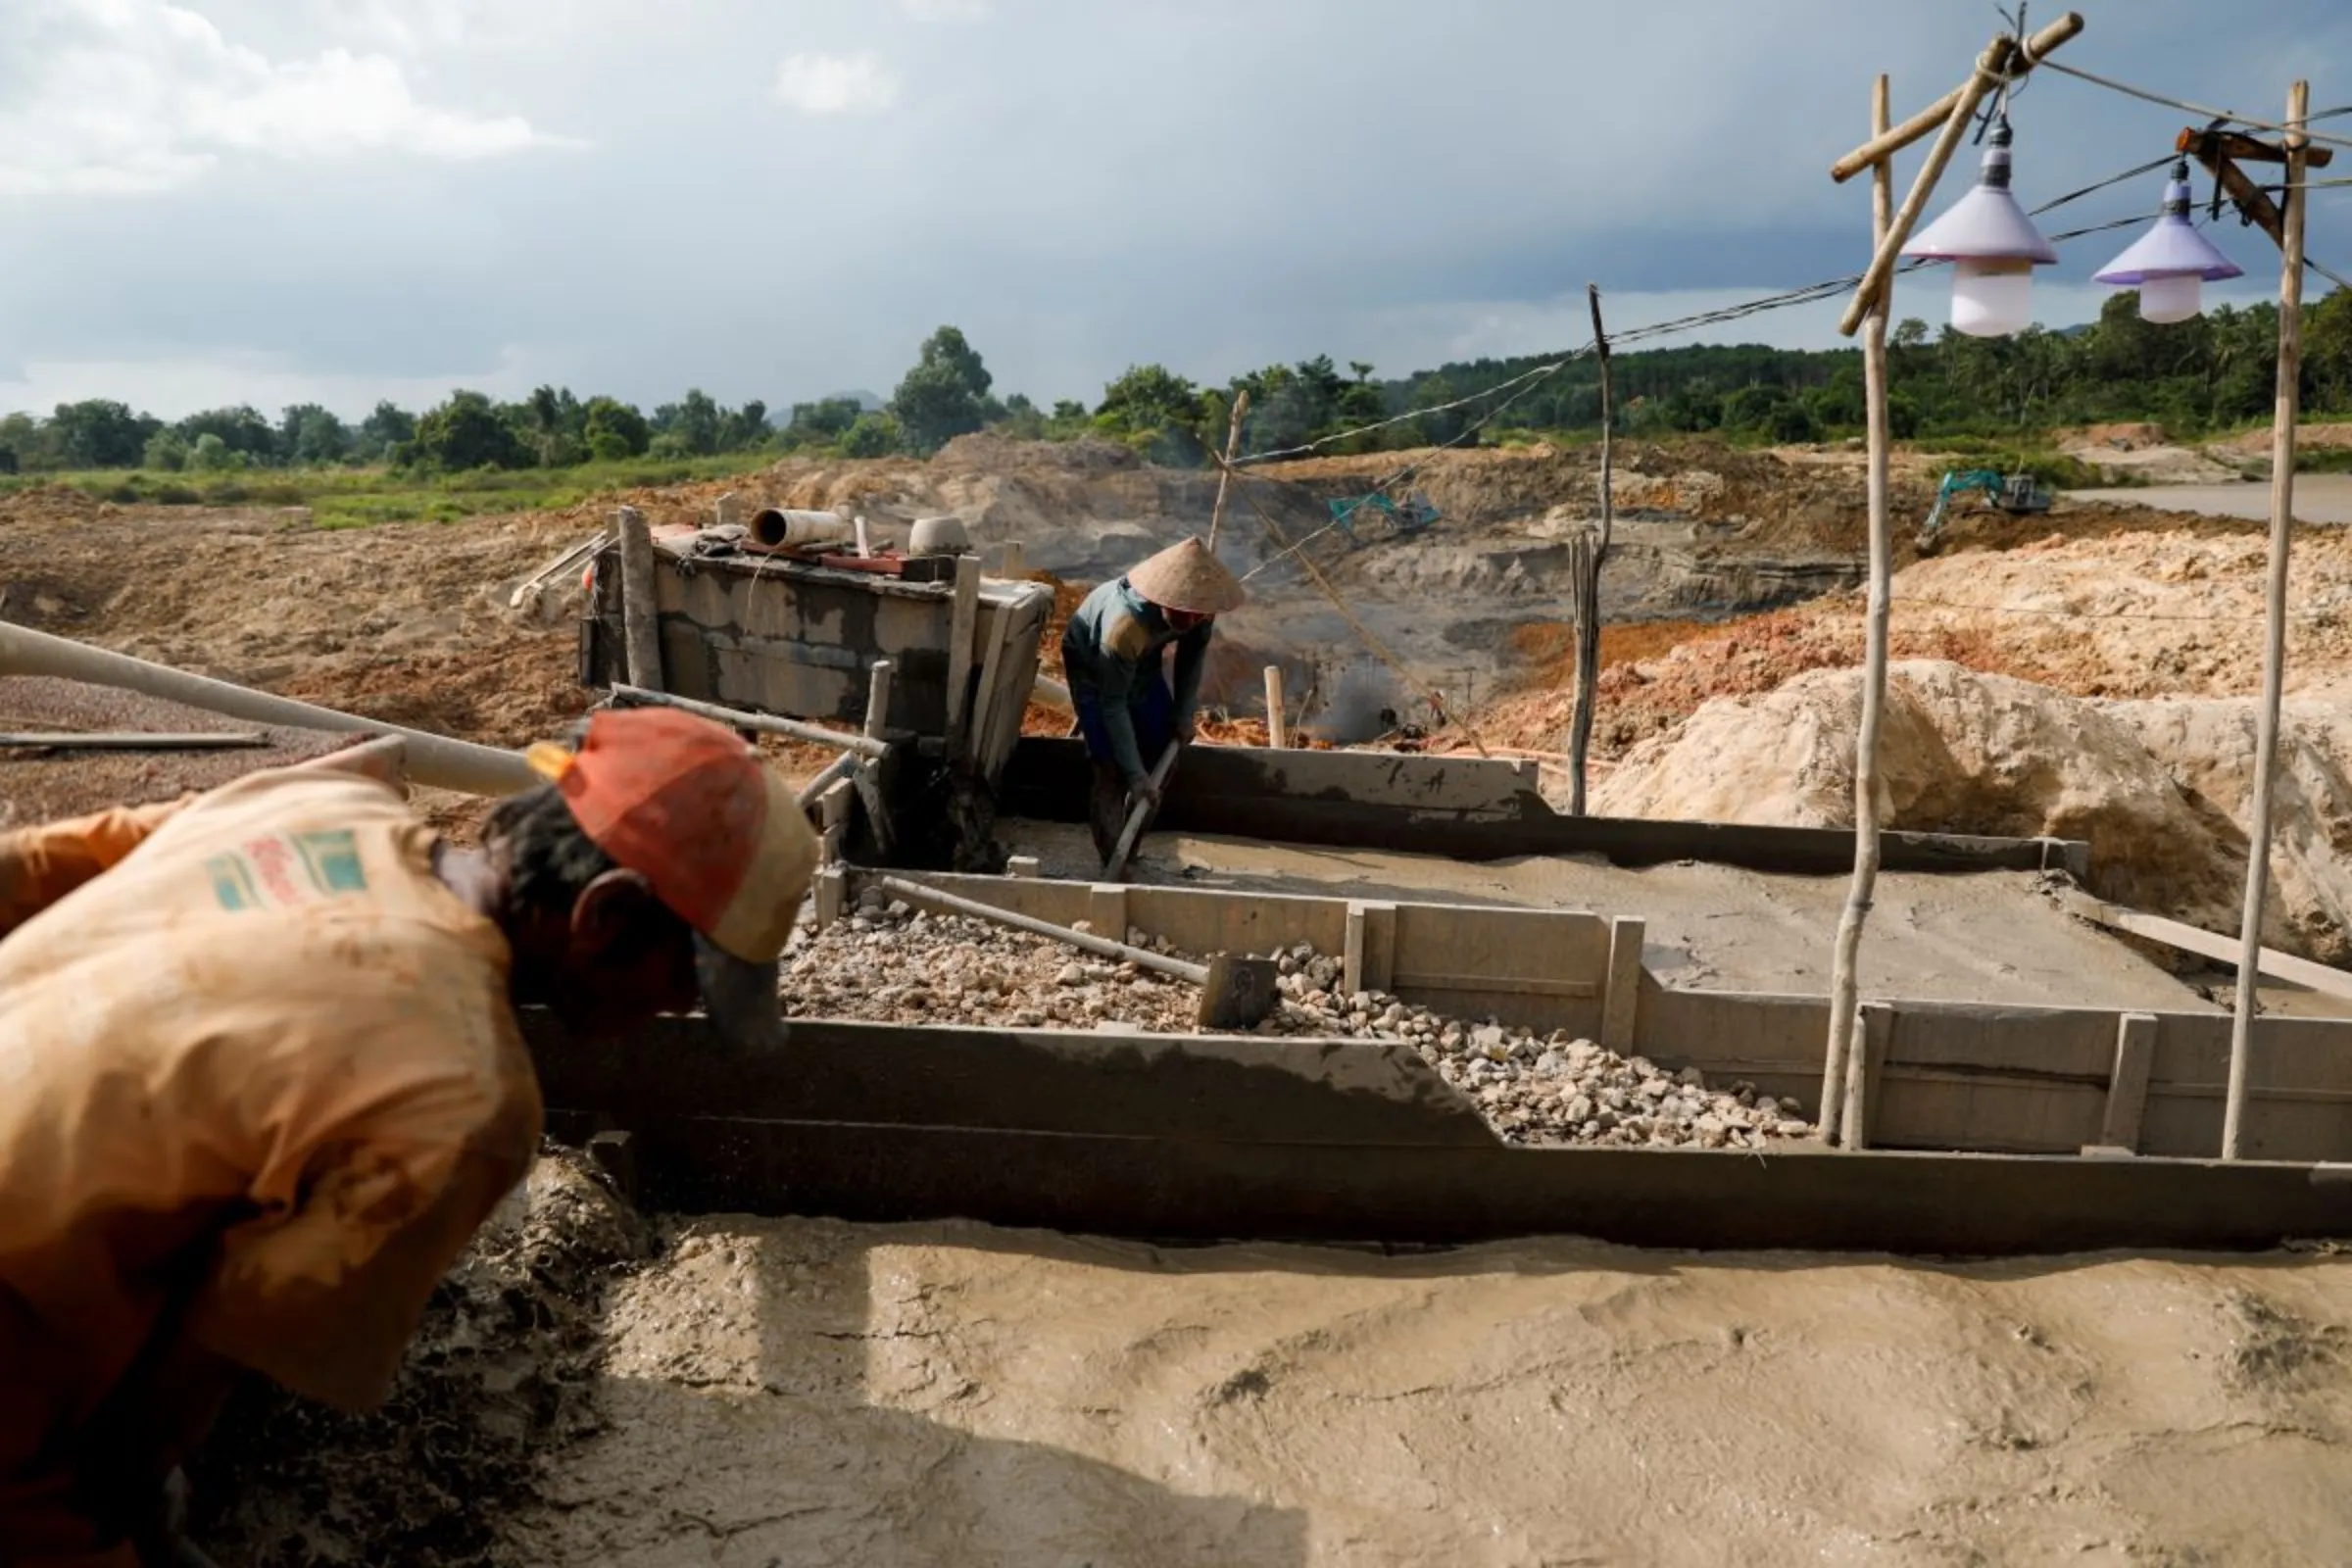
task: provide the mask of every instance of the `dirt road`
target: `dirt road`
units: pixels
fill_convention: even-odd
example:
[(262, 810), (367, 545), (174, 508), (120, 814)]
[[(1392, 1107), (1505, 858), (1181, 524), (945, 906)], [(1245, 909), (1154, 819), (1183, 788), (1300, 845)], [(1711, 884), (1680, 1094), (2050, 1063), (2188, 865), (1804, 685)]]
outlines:
[[(2217, 516), (2267, 519), (2271, 514), (2269, 484), (2248, 482), (2201, 485), (2167, 485), (2129, 489), (2070, 491), (2069, 498), (2077, 502), (2128, 507), (2139, 506)], [(2331, 525), (2352, 524), (2352, 474), (2299, 474), (2296, 479), (2294, 514), (2299, 522)]]

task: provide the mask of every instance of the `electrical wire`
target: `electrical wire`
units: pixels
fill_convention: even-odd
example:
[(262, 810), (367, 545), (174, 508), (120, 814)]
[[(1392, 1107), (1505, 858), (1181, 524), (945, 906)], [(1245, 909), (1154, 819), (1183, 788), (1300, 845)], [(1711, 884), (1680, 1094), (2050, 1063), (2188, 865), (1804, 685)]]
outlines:
[[(2226, 122), (2279, 135), (2302, 135), (2311, 141), (2352, 149), (2352, 137), (2332, 135), (2247, 117), (2231, 111), (2215, 109), (2141, 88), (2048, 59), (2035, 62), (2035, 69), (2049, 70), (2132, 97), (2217, 122)], [(2348, 111), (2336, 110), (2328, 112), (2331, 117)]]

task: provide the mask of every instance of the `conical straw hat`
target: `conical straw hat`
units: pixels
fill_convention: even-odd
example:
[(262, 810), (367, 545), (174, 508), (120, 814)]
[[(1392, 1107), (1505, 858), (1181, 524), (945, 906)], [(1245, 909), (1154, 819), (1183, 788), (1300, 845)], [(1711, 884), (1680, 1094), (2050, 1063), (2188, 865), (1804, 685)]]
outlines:
[(1241, 581), (1195, 536), (1156, 554), (1130, 570), (1126, 579), (1139, 595), (1163, 608), (1213, 615), (1241, 608), (1247, 597)]

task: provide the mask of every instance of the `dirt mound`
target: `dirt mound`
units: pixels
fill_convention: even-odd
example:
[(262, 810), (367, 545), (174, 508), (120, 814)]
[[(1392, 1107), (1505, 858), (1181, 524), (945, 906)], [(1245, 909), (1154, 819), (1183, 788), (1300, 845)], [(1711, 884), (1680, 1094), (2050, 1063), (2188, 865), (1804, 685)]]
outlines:
[[(2090, 889), (2101, 897), (2222, 932), (2235, 928), (2247, 847), (2243, 817), (2253, 744), (2249, 702), (2103, 704), (1940, 661), (1892, 664), (1881, 757), (1887, 825), (1895, 828), (2085, 840), (2091, 848)], [(1827, 826), (1850, 825), (1860, 673), (1843, 669), (1812, 671), (1766, 695), (1712, 700), (1675, 729), (1635, 749), (1593, 793), (1594, 810), (1613, 815)], [(2352, 760), (2352, 725), (2322, 704), (2299, 710), (2288, 753), (2294, 778), (2313, 803), (2274, 852), (2275, 894), (2265, 931), (2270, 944), (2331, 962), (2346, 957), (2347, 881), (2340, 857), (2352, 844), (2345, 763)]]
[(649, 1234), (634, 1213), (612, 1197), (577, 1154), (551, 1146), (518, 1195), (477, 1235), (469, 1251), (436, 1290), (387, 1405), (367, 1418), (342, 1417), (257, 1382), (243, 1390), (227, 1411), (192, 1477), (196, 1493), (195, 1539), (225, 1561), (251, 1568), (309, 1568), (318, 1564), (435, 1563), (454, 1568), (531, 1562), (505, 1535), (508, 1513), (535, 1499), (544, 1471), (564, 1446), (598, 1429), (592, 1392), (601, 1357), (600, 1325), (605, 1285), (648, 1255)]

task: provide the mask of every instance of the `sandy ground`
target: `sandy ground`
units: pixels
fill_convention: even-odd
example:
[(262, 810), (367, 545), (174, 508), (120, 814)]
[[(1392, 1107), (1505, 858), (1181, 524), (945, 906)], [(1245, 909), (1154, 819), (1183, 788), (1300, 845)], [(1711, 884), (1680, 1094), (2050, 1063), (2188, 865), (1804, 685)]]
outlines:
[(593, 1390), (604, 1430), (549, 1466), (540, 1501), (509, 1522), (517, 1558), (554, 1565), (1119, 1564), (1996, 1563), (2312, 1563), (2352, 1559), (2352, 1403), (2340, 1396), (2352, 1351), (2352, 1265), (2341, 1261), (2082, 1258), (1960, 1267), (1775, 1254), (1692, 1256), (1550, 1240), (1407, 1258), (1261, 1246), (1180, 1250), (962, 1225), (878, 1227), (714, 1217), (680, 1226), (663, 1255), (612, 1296), (610, 1355)]
[[(1662, 982), (1680, 989), (1825, 994), (1834, 935), (1848, 886), (1845, 877), (1785, 877), (1693, 862), (1631, 870), (1582, 858), (1523, 858), (1479, 864), (1367, 850), (1277, 845), (1213, 836), (1153, 833), (1141, 850), (1131, 880), (1348, 898), (1396, 898), (1588, 909), (1605, 915), (1640, 914), (1646, 922), (1643, 962)], [(2063, 913), (2028, 872), (1964, 875), (1882, 874), (1860, 960), (1863, 992), (1917, 1000), (2210, 1010), (2203, 998), (2114, 940)], [(1001, 824), (1048, 876), (1087, 877), (1101, 868), (1083, 827), (1021, 822)]]
[[(2070, 501), (2130, 507), (2140, 506), (2217, 516), (2267, 519), (2271, 514), (2271, 486), (2267, 483), (2243, 482), (2189, 485), (2167, 485), (2109, 490), (2068, 491)], [(2327, 524), (2352, 524), (2352, 474), (2301, 474), (2296, 477), (2294, 514), (2299, 522)]]

